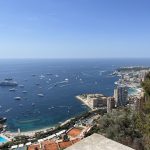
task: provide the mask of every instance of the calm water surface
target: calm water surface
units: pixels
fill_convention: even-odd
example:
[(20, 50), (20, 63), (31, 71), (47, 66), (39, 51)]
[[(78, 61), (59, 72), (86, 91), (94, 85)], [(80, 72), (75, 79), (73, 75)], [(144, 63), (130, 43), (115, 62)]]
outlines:
[[(84, 93), (95, 93), (97, 92), (102, 93), (108, 96), (113, 95), (114, 83), (119, 78), (111, 76), (110, 75), (115, 69), (122, 66), (139, 65), (150, 66), (150, 60), (146, 59), (145, 60), (139, 59), (117, 59), (85, 60), (46, 60), (40, 60), (24, 59), (22, 60), (0, 60), (0, 80), (7, 78), (12, 78), (17, 81), (19, 85), (24, 85), (24, 87), (20, 86), (16, 87), (16, 91), (9, 91), (10, 87), (0, 87), (0, 116), (4, 116), (8, 118), (7, 124), (10, 131), (17, 131), (18, 127), (23, 131), (28, 131), (53, 126), (65, 120), (87, 111), (89, 111), (87, 107), (81, 104), (81, 102), (75, 99), (75, 96)], [(21, 100), (14, 100), (14, 97), (21, 97)], [(43, 94), (43, 97), (38, 96), (38, 94)], [(27, 93), (23, 93), (23, 91), (27, 91)]]

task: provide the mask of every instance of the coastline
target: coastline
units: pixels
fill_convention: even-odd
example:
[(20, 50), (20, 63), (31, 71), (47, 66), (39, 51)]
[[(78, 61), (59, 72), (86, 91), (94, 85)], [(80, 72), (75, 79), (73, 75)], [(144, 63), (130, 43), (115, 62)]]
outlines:
[[(58, 125), (59, 127), (60, 125), (60, 127), (68, 123), (73, 119), (77, 117), (78, 115), (82, 115), (82, 113), (77, 115), (76, 115), (70, 118), (63, 121), (52, 126), (45, 127), (40, 129), (37, 129), (29, 131), (23, 131), (21, 132), (20, 130), (20, 133), (16, 131), (17, 132), (13, 131), (6, 130), (3, 134), (5, 136), (9, 139), (12, 139), (16, 136), (21, 136), (19, 135), (24, 136), (28, 136), (33, 137), (36, 133), (41, 132), (45, 132), (45, 133), (50, 130), (52, 130), (52, 131), (56, 129)], [(89, 112), (95, 110), (95, 109), (90, 108), (87, 104), (86, 105), (82, 99), (80, 99), (81, 102), (87, 106), (87, 111)], [(76, 96), (74, 97), (78, 99), (79, 97), (80, 96)]]
[[(14, 137), (20, 135), (30, 136), (34, 136), (36, 134), (34, 133), (43, 132), (47, 132), (47, 130), (53, 130), (57, 128), (55, 127), (59, 126), (57, 125), (62, 126), (69, 122), (74, 118), (77, 116), (73, 116), (75, 117), (72, 117), (62, 122), (52, 126), (41, 128), (43, 129), (37, 129), (29, 131), (24, 131), (19, 133), (17, 132), (6, 131), (4, 134), (5, 136), (5, 134), (11, 136), (9, 137)], [(79, 100), (82, 104), (81, 105), (83, 104), (87, 106), (89, 109), (88, 111), (92, 111), (97, 110), (91, 107), (90, 106), (87, 101), (83, 96), (82, 98), (82, 94), (80, 95), (75, 96), (75, 98)], [(137, 91), (131, 94), (132, 96), (132, 94), (135, 95), (140, 95), (142, 91), (138, 90), (142, 88), (137, 88)], [(87, 93), (86, 95), (88, 95)]]
[[(57, 129), (55, 128), (59, 125), (60, 127), (68, 123), (73, 119), (77, 117), (75, 116), (73, 117), (72, 117), (62, 122), (52, 126), (46, 127), (39, 129), (37, 129), (29, 131), (23, 131), (21, 132), (20, 130), (20, 133), (16, 131), (16, 132), (11, 131), (7, 130), (9, 131), (5, 131), (4, 135), (6, 135), (8, 137), (14, 137), (20, 135), (31, 136), (31, 137), (35, 135), (36, 133), (41, 132), (47, 132), (47, 130), (52, 130)], [(93, 109), (93, 108), (89, 106), (88, 102), (86, 102), (84, 98), (81, 98), (81, 95), (79, 95), (74, 97), (79, 100), (81, 100), (79, 101), (83, 103), (81, 105), (83, 104), (87, 106), (88, 108), (88, 112), (96, 110), (97, 109)]]

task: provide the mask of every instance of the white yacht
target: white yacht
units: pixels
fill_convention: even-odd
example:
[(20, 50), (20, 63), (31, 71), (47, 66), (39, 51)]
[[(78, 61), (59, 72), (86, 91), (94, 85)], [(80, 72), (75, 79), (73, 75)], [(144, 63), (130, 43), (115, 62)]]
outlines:
[(14, 97), (15, 100), (21, 100), (21, 97)]
[(16, 91), (16, 89), (15, 88), (11, 88), (11, 89), (8, 90), (10, 91)]
[(11, 80), (5, 79), (5, 80), (0, 82), (0, 86), (17, 86), (19, 84), (16, 82)]
[(36, 95), (40, 96), (38, 97), (44, 97), (44, 94), (41, 93)]

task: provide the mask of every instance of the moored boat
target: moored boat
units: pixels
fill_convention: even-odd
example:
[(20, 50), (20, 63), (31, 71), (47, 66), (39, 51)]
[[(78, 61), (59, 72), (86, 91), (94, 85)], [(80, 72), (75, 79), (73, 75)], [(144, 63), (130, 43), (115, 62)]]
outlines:
[(21, 97), (14, 97), (15, 100), (21, 100)]
[(36, 95), (40, 96), (38, 97), (44, 97), (44, 94), (41, 93)]
[(11, 89), (8, 90), (10, 91), (16, 91), (16, 89), (15, 88), (11, 88)]
[(0, 82), (0, 86), (17, 86), (18, 84), (18, 83), (14, 81), (8, 80), (4, 79), (6, 80)]

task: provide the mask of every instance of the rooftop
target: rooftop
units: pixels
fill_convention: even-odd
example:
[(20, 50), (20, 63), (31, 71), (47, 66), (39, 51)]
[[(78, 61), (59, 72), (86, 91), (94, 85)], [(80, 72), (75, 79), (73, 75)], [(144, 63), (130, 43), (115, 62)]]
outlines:
[(39, 150), (40, 149), (40, 145), (38, 144), (34, 144), (36, 145), (30, 145), (28, 148), (28, 150), (35, 150), (35, 149)]
[(83, 150), (93, 150), (91, 149), (98, 150), (113, 150), (111, 149), (116, 150), (134, 150), (131, 148), (116, 142), (105, 137), (98, 134), (94, 134), (82, 140), (66, 149), (67, 150), (78, 150), (82, 149)]

